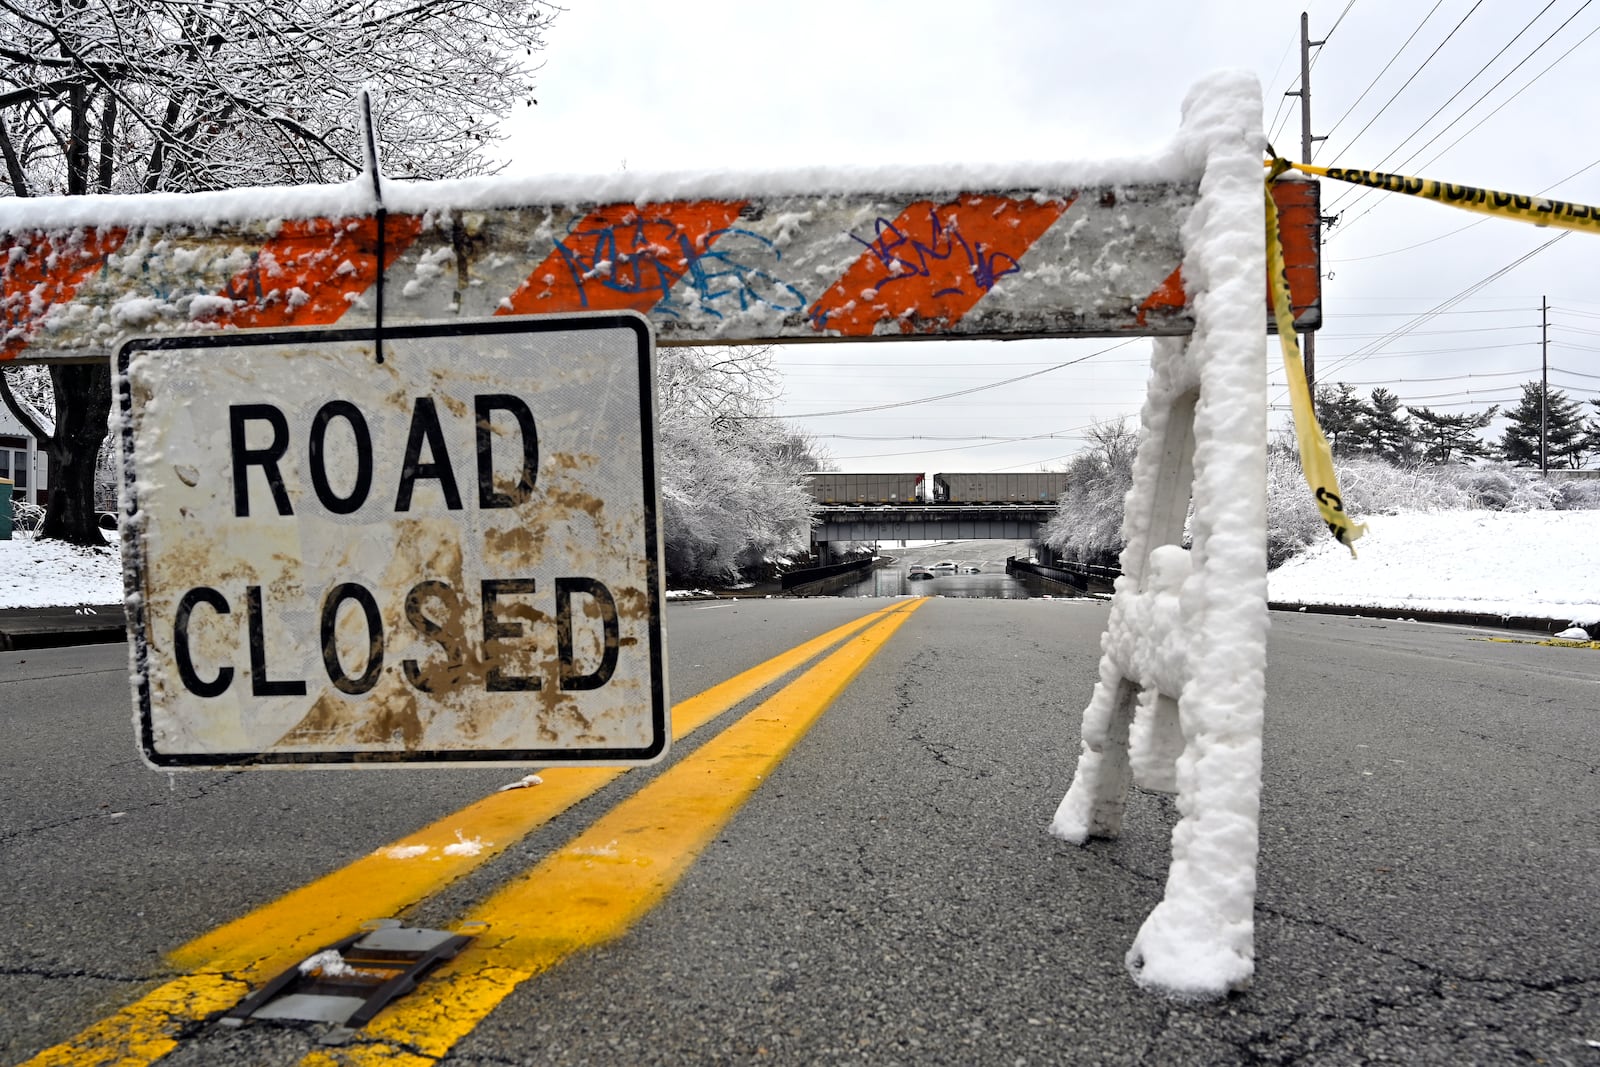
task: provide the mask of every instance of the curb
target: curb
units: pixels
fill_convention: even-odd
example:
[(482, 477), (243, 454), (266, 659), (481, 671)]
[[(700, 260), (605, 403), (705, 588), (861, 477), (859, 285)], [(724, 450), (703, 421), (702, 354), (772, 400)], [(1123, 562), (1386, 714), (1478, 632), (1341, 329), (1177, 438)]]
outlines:
[(123, 605), (109, 605), (0, 609), (0, 651), (19, 651), (36, 649), (122, 642), (126, 640), (126, 624)]
[[(1358, 617), (1390, 619), (1400, 621), (1445, 623), (1490, 628), (1555, 634), (1577, 624), (1566, 618), (1461, 612), (1450, 612), (1349, 605), (1314, 605), (1269, 601), (1268, 610), (1295, 613), (1339, 615)], [(1592, 626), (1584, 627), (1593, 635), (1600, 627)]]

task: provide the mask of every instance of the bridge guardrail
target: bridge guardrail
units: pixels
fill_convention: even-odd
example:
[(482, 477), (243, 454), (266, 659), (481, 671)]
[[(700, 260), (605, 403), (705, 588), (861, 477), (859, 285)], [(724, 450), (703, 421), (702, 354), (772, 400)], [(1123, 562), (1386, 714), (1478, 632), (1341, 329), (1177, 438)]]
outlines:
[(872, 569), (876, 560), (870, 557), (841, 563), (790, 571), (780, 576), (781, 587), (784, 592), (790, 592), (799, 587), (823, 581), (830, 578), (848, 574), (863, 573)]

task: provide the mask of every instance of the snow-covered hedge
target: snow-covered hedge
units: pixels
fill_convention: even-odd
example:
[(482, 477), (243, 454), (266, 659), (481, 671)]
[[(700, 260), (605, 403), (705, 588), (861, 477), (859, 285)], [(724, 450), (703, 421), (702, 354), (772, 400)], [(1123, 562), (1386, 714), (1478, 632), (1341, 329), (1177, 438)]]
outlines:
[[(1535, 472), (1502, 465), (1396, 466), (1378, 460), (1355, 459), (1338, 462), (1345, 511), (1358, 519), (1392, 514), (1476, 509), (1495, 511), (1582, 510), (1600, 508), (1600, 480), (1545, 478)], [(1275, 450), (1269, 457), (1268, 567), (1276, 567), (1328, 533), (1310, 497), (1296, 457)]]
[[(1496, 511), (1578, 510), (1600, 509), (1600, 479), (1540, 476), (1537, 472), (1496, 464), (1432, 466), (1396, 465), (1374, 459), (1342, 459), (1337, 462), (1346, 511), (1357, 519), (1401, 513), (1476, 509)], [(1096, 432), (1096, 445), (1068, 466), (1069, 486), (1042, 539), (1066, 559), (1101, 565), (1115, 565), (1122, 546), (1120, 527), (1133, 456), (1119, 432)], [(1329, 535), (1309, 493), (1296, 456), (1289, 449), (1273, 448), (1268, 459), (1268, 568), (1273, 568)]]

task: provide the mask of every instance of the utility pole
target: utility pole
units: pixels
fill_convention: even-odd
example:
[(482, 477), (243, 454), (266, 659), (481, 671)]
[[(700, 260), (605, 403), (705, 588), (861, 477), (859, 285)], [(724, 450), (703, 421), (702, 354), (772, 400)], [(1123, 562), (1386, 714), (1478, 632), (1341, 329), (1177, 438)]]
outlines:
[[(1297, 96), (1300, 100), (1302, 129), (1301, 138), (1301, 163), (1312, 163), (1312, 144), (1326, 139), (1322, 137), (1312, 137), (1311, 130), (1310, 52), (1311, 47), (1321, 46), (1325, 41), (1310, 41), (1308, 13), (1301, 12), (1301, 78), (1299, 91), (1286, 92), (1285, 96)], [(1308, 331), (1301, 335), (1304, 366), (1308, 389), (1315, 398), (1315, 356), (1314, 335)]]
[(1548, 393), (1548, 309), (1547, 296), (1541, 296), (1541, 359), (1540, 430), (1540, 465), (1541, 475), (1548, 475), (1547, 421)]

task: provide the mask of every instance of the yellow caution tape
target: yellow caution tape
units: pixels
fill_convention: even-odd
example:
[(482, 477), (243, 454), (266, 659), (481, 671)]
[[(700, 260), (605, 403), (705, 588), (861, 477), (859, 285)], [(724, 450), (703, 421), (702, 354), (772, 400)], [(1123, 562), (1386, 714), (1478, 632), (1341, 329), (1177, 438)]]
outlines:
[(1341, 167), (1324, 167), (1278, 159), (1266, 160), (1275, 175), (1287, 168), (1373, 188), (1420, 197), (1475, 212), (1518, 219), (1537, 225), (1600, 233), (1600, 207), (1504, 192), (1428, 179)]
[(1335, 538), (1355, 555), (1353, 542), (1366, 532), (1365, 525), (1353, 521), (1345, 514), (1329, 444), (1318, 423), (1307, 383), (1293, 318), (1276, 206), (1271, 191), (1271, 182), (1287, 168), (1275, 165), (1268, 176), (1265, 191), (1268, 271), (1273, 307), (1288, 383), (1301, 465), (1321, 515)]

